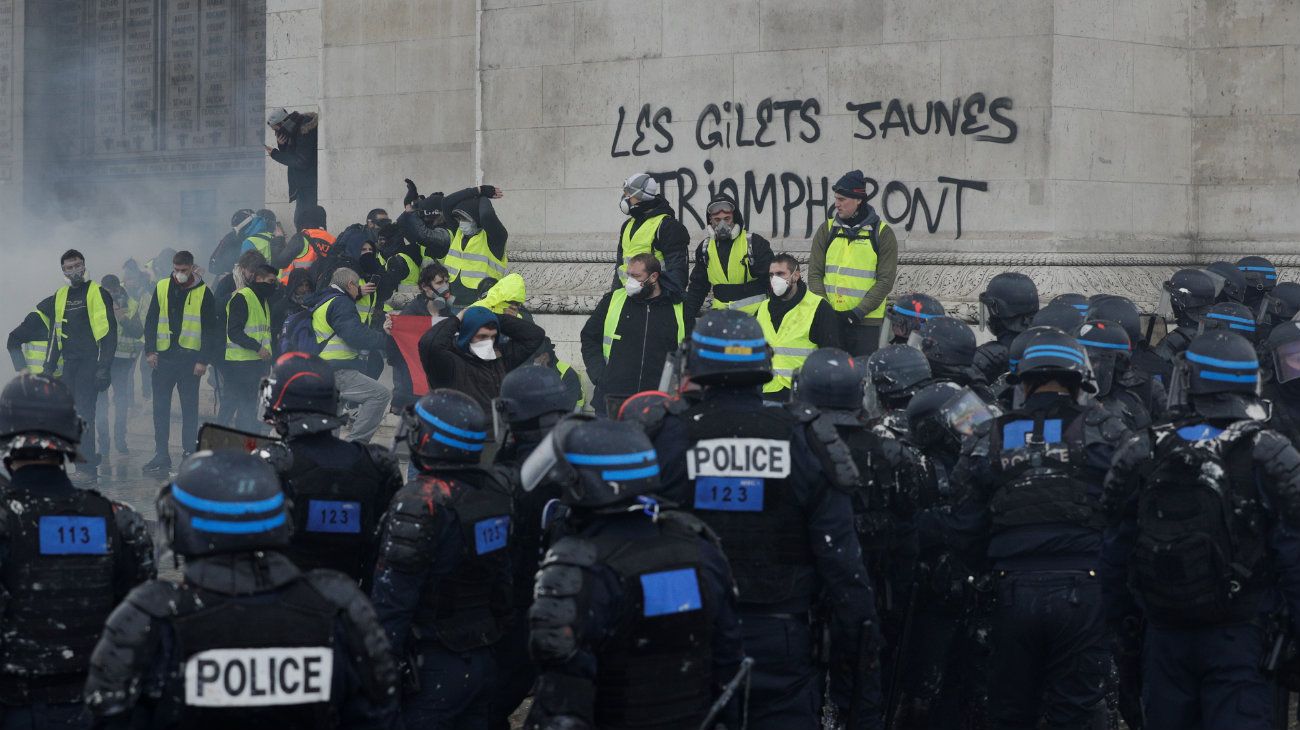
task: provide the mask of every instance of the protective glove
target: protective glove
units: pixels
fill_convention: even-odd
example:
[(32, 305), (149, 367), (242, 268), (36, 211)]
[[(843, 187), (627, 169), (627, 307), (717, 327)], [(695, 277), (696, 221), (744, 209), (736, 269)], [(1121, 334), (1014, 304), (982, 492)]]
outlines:
[(495, 196), (497, 191), (497, 187), (490, 185), (483, 185), (479, 187), (479, 196), (491, 198)]
[(411, 205), (421, 197), (418, 192), (416, 184), (410, 179), (404, 179), (407, 189), (407, 193), (403, 201), (404, 206)]
[(837, 312), (838, 318), (843, 326), (851, 326), (859, 324), (861, 320), (855, 311), (857, 310), (849, 310)]

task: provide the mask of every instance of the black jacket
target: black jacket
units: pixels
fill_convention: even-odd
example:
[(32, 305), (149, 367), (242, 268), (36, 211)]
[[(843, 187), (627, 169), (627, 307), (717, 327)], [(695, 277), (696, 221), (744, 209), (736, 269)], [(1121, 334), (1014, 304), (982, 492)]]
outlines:
[[(109, 370), (117, 348), (118, 330), (112, 295), (101, 286), (100, 290), (107, 311), (109, 330), (105, 337), (98, 342), (94, 340), (85, 299), (89, 284), (70, 288), (64, 314), (65, 322), (64, 331), (65, 337), (63, 357), (96, 359), (100, 370)], [(30, 312), (9, 335), (6, 346), (16, 370), (28, 367), (21, 353), (21, 345), (31, 342), (49, 342), (51, 334), (50, 328), (53, 324), (55, 295), (41, 301), (36, 308), (50, 323), (49, 327), (35, 312)], [(52, 362), (57, 362), (59, 354), (50, 351), (46, 357)]]
[(541, 346), (546, 335), (541, 327), (516, 317), (501, 315), (498, 319), (500, 333), (505, 335), (510, 341), (497, 345), (501, 356), (495, 360), (485, 361), (457, 346), (456, 339), (461, 321), (454, 317), (440, 321), (421, 337), (418, 346), (421, 361), (430, 389), (449, 388), (461, 391), (472, 397), (490, 414), (492, 400), (500, 395), (501, 382), (508, 372), (528, 361)]
[[(236, 297), (232, 294), (228, 304), (229, 308), (229, 315), (226, 321), (226, 334), (228, 340), (238, 346), (255, 352), (261, 349), (261, 345), (246, 333), (246, 327), (248, 320), (248, 303), (243, 295)], [(263, 305), (269, 309), (269, 302), (259, 297)]]
[(278, 145), (270, 154), (271, 159), (287, 167), (288, 192), (290, 201), (296, 201), (301, 193), (309, 192), (313, 198), (317, 187), (317, 158), (319, 115), (314, 113), (302, 114), (294, 112), (289, 117), (298, 123), (297, 129), (290, 135), (287, 143)]
[[(203, 293), (201, 307), (201, 349), (196, 353), (174, 346), (162, 353), (157, 352), (157, 334), (160, 302), (152, 296), (146, 319), (144, 353), (157, 353), (163, 357), (194, 357), (197, 363), (207, 364), (220, 361), (224, 358), (225, 331), (221, 325), (211, 287), (207, 287)], [(183, 319), (184, 304), (190, 290), (204, 282), (200, 279), (192, 281), (188, 286), (180, 286), (173, 281), (169, 288), (168, 315), (171, 332), (171, 341), (174, 345), (179, 338)]]
[(662, 197), (633, 208), (629, 218), (620, 229), (616, 264), (611, 288), (621, 288), (623, 284), (618, 274), (618, 269), (623, 263), (622, 231), (627, 225), (638, 227), (648, 218), (662, 214), (667, 215), (658, 228), (652, 248), (662, 256), (663, 262), (660, 283), (667, 298), (679, 302), (685, 300), (688, 274), (688, 253), (690, 236), (684, 225), (677, 220), (671, 206)]
[(605, 322), (612, 296), (611, 292), (605, 294), (580, 332), (581, 349), (588, 376), (595, 386), (592, 404), (598, 414), (604, 413), (606, 395), (629, 396), (642, 391), (658, 388), (667, 355), (676, 350), (678, 346), (676, 314), (671, 299), (664, 293), (651, 300), (628, 299), (623, 307), (616, 331), (621, 337), (613, 343), (608, 364), (604, 358), (602, 346)]

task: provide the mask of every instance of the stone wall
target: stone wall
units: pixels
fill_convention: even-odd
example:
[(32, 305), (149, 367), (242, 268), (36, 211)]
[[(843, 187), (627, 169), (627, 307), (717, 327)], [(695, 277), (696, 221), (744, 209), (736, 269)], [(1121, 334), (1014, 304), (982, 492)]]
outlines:
[[(618, 187), (634, 171), (655, 172), (689, 230), (701, 233), (703, 209), (715, 189), (734, 192), (753, 228), (780, 248), (802, 253), (831, 198), (830, 185), (847, 169), (860, 168), (877, 183), (873, 200), (904, 242), (899, 289), (934, 291), (963, 313), (991, 274), (1013, 267), (1031, 273), (1046, 297), (1066, 291), (1120, 291), (1151, 305), (1161, 282), (1174, 268), (1254, 251), (1291, 266), (1300, 252), (1297, 163), (1300, 147), (1300, 7), (1292, 0), (743, 0), (477, 0), (477, 10), (466, 0), (272, 0), (267, 103), (322, 107), (322, 193), (338, 227), (402, 196), (401, 177), (413, 177), (426, 189), (450, 190), (476, 179), (506, 189), (498, 209), (511, 231), (511, 263), (526, 274), (532, 308), (545, 314), (564, 353), (590, 307), (608, 282), (619, 223)], [(282, 196), (283, 172), (270, 168), (268, 190)], [(410, 74), (412, 57), (425, 64), (423, 74)]]

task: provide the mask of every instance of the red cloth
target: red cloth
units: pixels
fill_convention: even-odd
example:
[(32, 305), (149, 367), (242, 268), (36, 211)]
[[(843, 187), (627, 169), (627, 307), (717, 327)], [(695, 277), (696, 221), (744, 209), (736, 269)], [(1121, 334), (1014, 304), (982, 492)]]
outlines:
[(423, 334), (432, 328), (431, 317), (426, 315), (395, 315), (391, 317), (393, 324), (391, 335), (396, 343), (409, 371), (414, 395), (422, 396), (428, 393), (429, 387), (419, 354), (418, 344)]

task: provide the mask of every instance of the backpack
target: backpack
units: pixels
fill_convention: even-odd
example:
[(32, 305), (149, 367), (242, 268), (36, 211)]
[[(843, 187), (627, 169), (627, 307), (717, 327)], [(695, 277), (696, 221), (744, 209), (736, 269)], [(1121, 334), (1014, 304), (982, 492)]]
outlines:
[(217, 245), (210, 258), (208, 271), (215, 273), (228, 273), (233, 269), (240, 255), (244, 238), (234, 231), (228, 231)]
[(1262, 512), (1252, 488), (1255, 482), (1251, 438), (1263, 425), (1256, 421), (1243, 421), (1211, 439), (1197, 441), (1178, 435), (1185, 429), (1208, 428), (1202, 425), (1174, 424), (1153, 429), (1156, 451), (1144, 470), (1137, 511), (1138, 533), (1129, 568), (1129, 586), (1142, 602), (1149, 618), (1158, 624), (1187, 627), (1206, 626), (1247, 617), (1255, 611), (1254, 605), (1242, 605), (1236, 600), (1258, 585), (1267, 545), (1261, 524)]
[(315, 306), (290, 314), (282, 327), (278, 342), (279, 350), (278, 355), (288, 352), (300, 352), (314, 356), (320, 355), (326, 344), (336, 335), (332, 335), (322, 342), (317, 340), (313, 325), (313, 317), (316, 310), (330, 302), (335, 296), (331, 296), (318, 302)]

